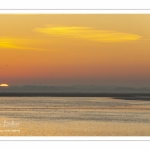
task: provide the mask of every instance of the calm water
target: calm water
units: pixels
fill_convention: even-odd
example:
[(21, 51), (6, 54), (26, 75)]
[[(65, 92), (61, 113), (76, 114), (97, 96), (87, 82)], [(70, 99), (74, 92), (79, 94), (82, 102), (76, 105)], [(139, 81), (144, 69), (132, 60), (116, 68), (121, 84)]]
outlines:
[(38, 121), (38, 122), (42, 121), (51, 122), (56, 122), (81, 121), (86, 121), (109, 122), (135, 122), (150, 123), (150, 101), (128, 100), (119, 99), (115, 99), (107, 97), (98, 97), (100, 98), (90, 97), (0, 97), (0, 117), (2, 118), (6, 118), (4, 117), (22, 120)]

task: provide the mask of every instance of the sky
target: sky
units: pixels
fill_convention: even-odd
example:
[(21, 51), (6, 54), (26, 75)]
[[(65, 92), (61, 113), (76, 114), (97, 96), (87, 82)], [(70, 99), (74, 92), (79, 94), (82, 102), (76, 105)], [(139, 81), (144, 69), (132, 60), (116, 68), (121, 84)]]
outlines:
[(0, 14), (0, 84), (17, 85), (44, 85), (53, 86), (61, 85), (65, 86), (72, 85), (94, 85), (117, 86), (150, 87), (150, 15), (142, 14), (87, 14), (86, 15), (80, 14), (40, 14), (6, 14), (8, 15)]

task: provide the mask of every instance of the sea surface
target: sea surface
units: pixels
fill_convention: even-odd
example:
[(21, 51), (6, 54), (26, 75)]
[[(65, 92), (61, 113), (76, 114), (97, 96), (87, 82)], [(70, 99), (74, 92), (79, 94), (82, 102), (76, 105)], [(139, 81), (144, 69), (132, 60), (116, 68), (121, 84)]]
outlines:
[(73, 135), (80, 136), (118, 136), (116, 135), (123, 136), (127, 135), (130, 136), (141, 136), (146, 135), (150, 136), (150, 100), (144, 100), (138, 98), (133, 100), (117, 99), (109, 97), (0, 97), (0, 135), (10, 135), (37, 136), (41, 135), (48, 136), (75, 136)]

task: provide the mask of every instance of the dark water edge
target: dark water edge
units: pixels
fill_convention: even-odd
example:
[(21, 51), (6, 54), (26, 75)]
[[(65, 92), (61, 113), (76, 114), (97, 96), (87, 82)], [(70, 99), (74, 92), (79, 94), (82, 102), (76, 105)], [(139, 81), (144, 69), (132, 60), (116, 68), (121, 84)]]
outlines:
[(150, 93), (67, 93), (61, 92), (63, 93), (58, 92), (53, 93), (47, 92), (2, 92), (4, 93), (0, 93), (0, 97), (111, 97), (116, 99), (133, 100), (143, 100), (150, 101)]

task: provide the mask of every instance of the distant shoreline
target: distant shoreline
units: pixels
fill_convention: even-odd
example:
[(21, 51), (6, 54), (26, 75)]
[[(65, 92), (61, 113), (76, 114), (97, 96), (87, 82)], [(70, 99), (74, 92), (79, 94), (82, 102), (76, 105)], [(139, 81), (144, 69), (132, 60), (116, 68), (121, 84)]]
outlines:
[(149, 100), (150, 102), (150, 93), (68, 93), (64, 92), (66, 93), (61, 92), (57, 93), (59, 92), (53, 93), (47, 92), (43, 93), (45, 92), (3, 92), (5, 93), (0, 93), (0, 97), (112, 97), (117, 99), (134, 100)]

